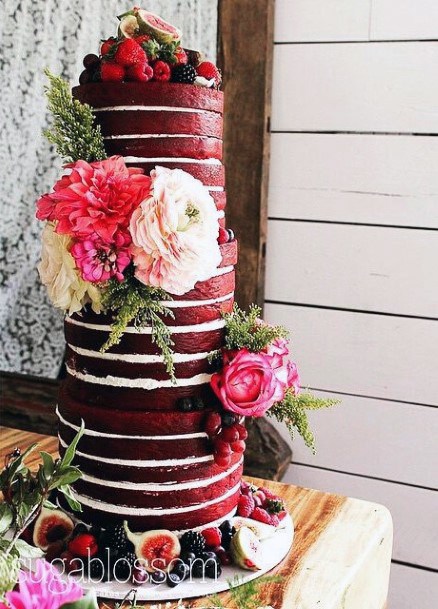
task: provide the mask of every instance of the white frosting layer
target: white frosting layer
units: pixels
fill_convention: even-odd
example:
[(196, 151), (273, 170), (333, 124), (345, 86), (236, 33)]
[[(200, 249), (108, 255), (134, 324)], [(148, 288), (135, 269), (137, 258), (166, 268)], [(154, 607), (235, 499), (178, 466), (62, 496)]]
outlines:
[(103, 480), (87, 474), (83, 474), (81, 479), (91, 484), (119, 489), (156, 492), (172, 492), (206, 487), (216, 483), (230, 475), (240, 467), (244, 458), (230, 468), (216, 475), (209, 478), (199, 479), (192, 481), (177, 483), (162, 483), (158, 484), (148, 483), (136, 483), (121, 481), (115, 481)]
[(219, 186), (206, 186), (206, 187), (209, 191), (216, 192), (223, 192), (224, 190), (224, 188)]
[(129, 516), (156, 516), (157, 514), (168, 515), (197, 511), (223, 501), (235, 494), (240, 488), (240, 480), (239, 483), (222, 495), (213, 499), (194, 505), (188, 506), (169, 508), (158, 507), (154, 508), (136, 508), (128, 506), (111, 504), (98, 500), (93, 499), (85, 495), (80, 494), (72, 489), (72, 493), (77, 500), (82, 504), (94, 509), (115, 514), (121, 514)]
[[(136, 364), (164, 363), (164, 359), (162, 355), (142, 354), (133, 354), (113, 353), (96, 351), (78, 347), (69, 343), (68, 345), (70, 349), (79, 355), (87, 357), (91, 357), (95, 359), (111, 361), (121, 361)], [(179, 353), (173, 353), (172, 358), (174, 363), (184, 363), (206, 359), (216, 353), (214, 350), (210, 352), (202, 352), (193, 354)]]
[[(100, 432), (87, 428), (84, 431), (84, 435), (106, 438), (135, 440), (154, 441), (171, 441), (192, 439), (201, 438), (206, 438), (209, 436), (204, 432), (185, 434), (167, 435), (159, 436), (133, 435), (117, 434)], [(56, 409), (56, 413), (60, 421), (65, 425), (78, 432), (80, 427), (66, 420), (60, 413), (58, 407)]]
[(123, 111), (160, 111), (179, 112), (183, 112), (205, 114), (216, 113), (212, 111), (201, 109), (184, 107), (162, 106), (153, 106), (133, 105), (129, 105), (125, 106), (119, 105), (121, 106), (109, 106), (97, 108), (93, 108), (93, 112)]
[(212, 299), (200, 300), (179, 300), (165, 301), (161, 301), (161, 304), (169, 308), (189, 308), (206, 306), (219, 303), (224, 302), (233, 298), (234, 296), (234, 292), (225, 295), (217, 298)]
[(199, 135), (183, 134), (121, 134), (119, 135), (114, 135), (106, 136), (102, 139), (107, 140), (132, 139), (155, 139), (178, 138), (203, 139), (208, 139), (214, 136)]
[[(225, 327), (225, 321), (221, 319), (198, 324), (183, 326), (167, 326), (172, 334), (193, 333), (197, 333), (211, 331)], [(67, 316), (65, 320), (69, 323), (87, 328), (93, 330), (98, 330), (107, 332), (111, 331), (111, 326), (102, 324), (94, 324), (81, 321)], [(133, 326), (129, 326), (124, 329), (124, 333), (152, 334), (152, 327), (148, 326), (139, 327), (137, 328)]]
[[(188, 465), (208, 462), (213, 461), (213, 455), (207, 455), (200, 457), (194, 457), (196, 456), (178, 459), (156, 460), (131, 460), (111, 458), (88, 454), (78, 450), (76, 450), (76, 454), (81, 457), (94, 461), (108, 463), (108, 464), (132, 467), (152, 467), (156, 468), (161, 467), (179, 467)], [(58, 434), (60, 444), (66, 449), (67, 445)]]
[(137, 388), (147, 390), (152, 390), (160, 388), (164, 388), (190, 386), (205, 384), (209, 383), (212, 376), (211, 374), (199, 374), (189, 378), (177, 378), (173, 381), (172, 379), (160, 380), (149, 378), (135, 378), (117, 377), (110, 375), (104, 377), (100, 377), (75, 370), (66, 364), (67, 374), (84, 382), (101, 385), (117, 387)]
[(182, 157), (144, 157), (128, 156), (124, 156), (125, 163), (184, 163), (212, 165), (222, 165), (221, 161), (215, 158), (201, 159)]
[(233, 271), (234, 267), (233, 265), (228, 265), (230, 266), (220, 267), (218, 268), (216, 272), (211, 278), (223, 275), (229, 273)]

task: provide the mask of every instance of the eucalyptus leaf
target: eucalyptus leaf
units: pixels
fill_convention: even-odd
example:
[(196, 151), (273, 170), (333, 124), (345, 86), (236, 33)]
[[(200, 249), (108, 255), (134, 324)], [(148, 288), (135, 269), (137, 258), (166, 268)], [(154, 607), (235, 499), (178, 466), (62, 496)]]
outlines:
[(58, 490), (63, 494), (69, 505), (72, 510), (75, 511), (81, 512), (82, 510), (81, 504), (78, 502), (72, 494), (71, 488), (67, 485), (63, 486), (60, 486)]
[(47, 480), (50, 480), (54, 472), (55, 466), (54, 460), (50, 454), (44, 451), (40, 451), (40, 455), (42, 459), (43, 462), (44, 472)]
[(79, 600), (71, 603), (64, 604), (61, 609), (99, 609), (95, 592), (91, 591), (86, 596)]
[(53, 509), (58, 509), (58, 506), (54, 504), (54, 503), (47, 499), (47, 500), (44, 501), (43, 506), (44, 507), (48, 509), (55, 510)]
[(39, 558), (45, 555), (41, 549), (31, 545), (22, 539), (18, 539), (15, 543), (15, 548), (19, 553), (21, 559), (26, 558), (30, 559)]
[(13, 513), (10, 507), (5, 503), (0, 503), (0, 535), (6, 531), (10, 528), (13, 521)]
[(66, 468), (59, 473), (59, 478), (54, 478), (52, 482), (49, 487), (50, 491), (51, 490), (67, 485), (71, 484), (77, 480), (82, 477), (82, 472), (77, 468), (72, 466), (68, 466), (70, 467)]
[(79, 430), (73, 439), (71, 443), (67, 448), (61, 460), (60, 467), (61, 469), (65, 467), (70, 466), (74, 458), (77, 445), (80, 439), (84, 433), (85, 427), (83, 419), (81, 422), (81, 426)]

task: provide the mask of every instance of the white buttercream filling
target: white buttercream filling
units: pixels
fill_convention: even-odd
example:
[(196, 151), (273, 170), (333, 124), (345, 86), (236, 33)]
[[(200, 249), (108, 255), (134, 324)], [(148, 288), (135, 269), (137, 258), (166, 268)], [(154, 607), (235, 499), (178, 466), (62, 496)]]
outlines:
[(135, 378), (117, 377), (110, 375), (104, 377), (100, 377), (75, 370), (66, 364), (66, 370), (69, 375), (87, 383), (109, 386), (118, 387), (137, 388), (147, 390), (152, 390), (160, 388), (180, 387), (205, 384), (210, 382), (212, 374), (208, 374), (202, 373), (189, 378), (178, 378), (174, 379), (158, 380), (150, 378)]
[(206, 187), (209, 191), (218, 192), (223, 192), (224, 190), (224, 188), (219, 186), (206, 186)]
[(187, 308), (207, 306), (209, 305), (216, 304), (232, 299), (234, 296), (234, 291), (223, 296), (217, 298), (202, 300), (183, 300), (161, 301), (160, 305), (161, 304), (169, 308)]
[[(193, 433), (187, 434), (165, 435), (162, 436), (130, 435), (100, 432), (91, 429), (87, 427), (84, 431), (84, 435), (107, 438), (150, 441), (171, 441), (192, 439), (201, 438), (206, 438), (209, 436), (204, 432)], [(80, 427), (66, 420), (60, 413), (58, 407), (56, 407), (56, 413), (60, 421), (65, 425), (78, 432)]]
[[(164, 363), (164, 359), (162, 355), (144, 354), (131, 354), (102, 352), (83, 348), (67, 343), (70, 349), (79, 355), (86, 357), (91, 357), (95, 359), (111, 361), (121, 361), (136, 364)], [(209, 352), (202, 352), (193, 354), (179, 353), (173, 353), (172, 358), (174, 363), (183, 363), (202, 360), (214, 355), (217, 351), (211, 351)]]
[[(193, 456), (179, 459), (155, 460), (131, 460), (111, 458), (88, 454), (78, 450), (76, 450), (76, 455), (85, 458), (89, 460), (111, 464), (132, 467), (152, 467), (156, 468), (161, 467), (179, 467), (188, 465), (208, 462), (213, 461), (213, 455), (207, 455), (200, 457)], [(59, 443), (66, 449), (67, 445), (58, 433)]]
[(240, 467), (244, 458), (230, 468), (216, 475), (209, 478), (199, 479), (193, 481), (177, 483), (162, 483), (158, 484), (148, 483), (136, 483), (121, 481), (117, 481), (103, 480), (87, 474), (83, 474), (81, 479), (91, 484), (100, 486), (111, 487), (117, 489), (119, 488), (127, 490), (158, 492), (172, 492), (206, 487), (216, 483), (230, 475)]
[(128, 105), (124, 106), (120, 105), (121, 106), (109, 106), (97, 108), (93, 108), (93, 112), (123, 111), (158, 111), (181, 112), (196, 113), (203, 114), (201, 113), (209, 114), (212, 112), (217, 115), (216, 111), (211, 110), (199, 109), (195, 108), (171, 106), (155, 106), (133, 105)]
[(200, 159), (184, 157), (145, 157), (127, 156), (123, 156), (126, 163), (183, 163), (212, 165), (216, 165), (221, 166), (222, 164), (220, 160), (215, 158)]
[(240, 488), (240, 480), (237, 485), (230, 489), (224, 494), (215, 498), (195, 505), (169, 508), (158, 507), (154, 508), (135, 508), (127, 506), (111, 504), (98, 500), (93, 499), (85, 495), (80, 494), (72, 489), (72, 493), (77, 500), (82, 504), (101, 511), (112, 513), (120, 513), (132, 516), (155, 516), (160, 514), (165, 515), (177, 514), (197, 511), (223, 501), (235, 494)]
[[(225, 321), (222, 319), (197, 324), (184, 326), (168, 326), (170, 333), (174, 334), (191, 333), (197, 333), (211, 331), (225, 327)], [(81, 321), (67, 316), (65, 320), (69, 323), (87, 328), (93, 330), (97, 330), (109, 332), (111, 331), (111, 326), (102, 324), (94, 324)], [(138, 327), (132, 326), (128, 326), (124, 329), (124, 333), (152, 334), (152, 327), (148, 326)]]

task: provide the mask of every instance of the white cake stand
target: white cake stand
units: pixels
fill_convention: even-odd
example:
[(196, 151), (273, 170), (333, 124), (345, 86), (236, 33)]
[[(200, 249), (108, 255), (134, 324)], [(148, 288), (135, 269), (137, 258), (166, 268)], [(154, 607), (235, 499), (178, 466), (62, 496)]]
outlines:
[[(273, 536), (261, 542), (262, 552), (263, 568), (257, 572), (245, 570), (234, 566), (223, 567), (221, 577), (216, 580), (207, 578), (193, 579), (189, 578), (174, 588), (168, 587), (166, 583), (155, 585), (148, 583), (141, 586), (135, 587), (138, 601), (166, 601), (205, 596), (221, 592), (229, 589), (228, 581), (239, 577), (239, 585), (255, 579), (265, 574), (279, 564), (288, 554), (292, 546), (294, 534), (294, 526), (289, 514), (283, 522), (285, 526), (275, 532)], [(99, 598), (118, 600), (123, 600), (134, 587), (131, 583), (101, 582), (80, 582), (84, 589), (88, 591), (93, 590)]]

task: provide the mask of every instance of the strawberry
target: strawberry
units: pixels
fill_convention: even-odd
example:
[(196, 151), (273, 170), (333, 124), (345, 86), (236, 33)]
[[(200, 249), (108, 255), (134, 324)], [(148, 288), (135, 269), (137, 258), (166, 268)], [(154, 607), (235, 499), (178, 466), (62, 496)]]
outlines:
[(245, 517), (250, 517), (250, 516), (254, 510), (254, 500), (251, 494), (247, 495), (242, 495), (239, 499), (237, 510), (238, 516)]
[(220, 72), (216, 65), (208, 61), (204, 61), (197, 66), (196, 70), (198, 75), (208, 80), (214, 79), (216, 86), (219, 86), (222, 80), (222, 77)]
[(219, 228), (218, 243), (220, 244), (224, 244), (228, 242), (229, 238), (229, 237), (228, 233), (226, 229), (222, 227)]
[(112, 48), (116, 42), (117, 42), (115, 38), (111, 37), (106, 40), (104, 40), (100, 48), (100, 55), (103, 56), (109, 53)]
[(215, 527), (211, 527), (200, 532), (203, 536), (208, 547), (216, 547), (221, 545), (222, 534), (219, 528)]
[(145, 64), (147, 61), (147, 57), (145, 52), (135, 39), (127, 38), (120, 43), (115, 54), (114, 59), (119, 65), (127, 67), (138, 64)]
[(96, 539), (93, 535), (87, 533), (83, 533), (74, 538), (70, 541), (68, 545), (68, 549), (69, 553), (75, 557), (83, 557), (94, 556), (98, 551), (98, 547)]
[(171, 70), (169, 64), (163, 61), (159, 60), (160, 61), (156, 61), (153, 67), (154, 75), (154, 80), (165, 82), (170, 80), (171, 76)]
[(138, 65), (134, 65), (127, 68), (126, 71), (127, 80), (148, 82), (153, 76), (153, 71), (152, 67), (148, 64), (143, 65), (139, 64)]
[(186, 52), (182, 47), (178, 47), (178, 48), (175, 52), (176, 65), (186, 65), (188, 62), (188, 56)]
[(271, 516), (266, 510), (260, 507), (256, 507), (251, 514), (251, 518), (255, 520), (266, 524), (270, 524), (272, 523)]
[(135, 37), (135, 41), (140, 45), (142, 46), (145, 42), (146, 43), (151, 40), (151, 38), (148, 34), (145, 34)]
[(115, 62), (103, 61), (101, 67), (101, 77), (102, 81), (122, 81), (124, 77), (125, 73), (124, 68), (118, 64), (114, 63)]
[(283, 510), (277, 514), (279, 521), (281, 521), (287, 516), (288, 512), (285, 510)]
[(263, 492), (265, 495), (266, 499), (279, 500), (279, 499), (280, 498), (267, 488), (265, 487), (260, 487), (259, 490)]

